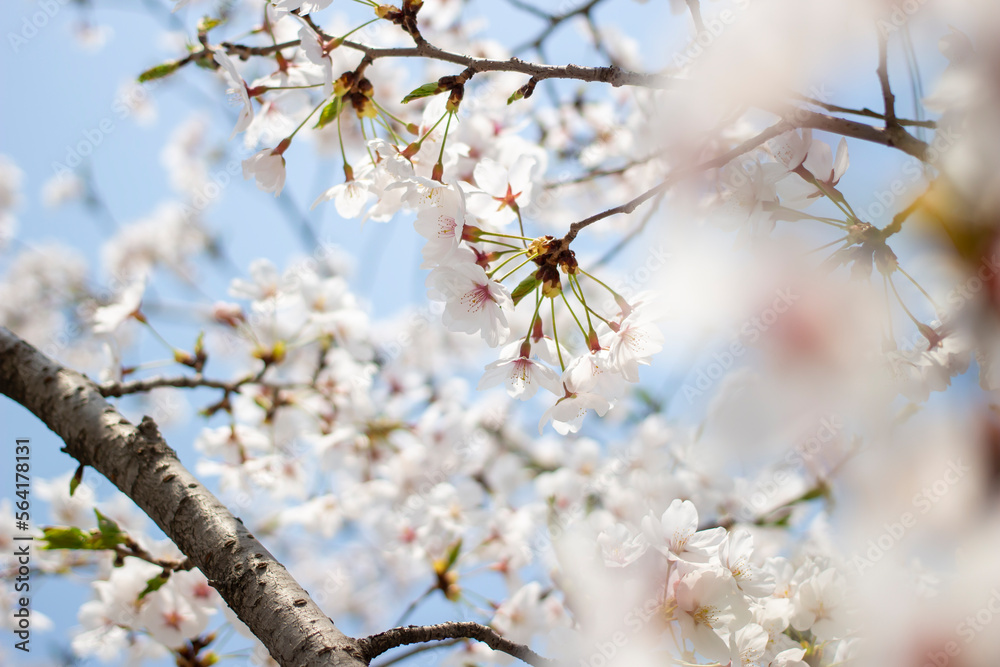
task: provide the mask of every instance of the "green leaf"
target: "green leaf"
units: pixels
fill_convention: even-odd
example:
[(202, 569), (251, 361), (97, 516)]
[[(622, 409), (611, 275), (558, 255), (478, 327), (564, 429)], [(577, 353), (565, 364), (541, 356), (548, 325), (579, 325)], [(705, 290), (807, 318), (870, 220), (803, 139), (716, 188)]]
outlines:
[(211, 17), (206, 15), (202, 17), (197, 25), (197, 31), (200, 33), (206, 33), (212, 29), (223, 23), (222, 19)]
[(513, 291), (511, 296), (515, 305), (527, 295), (534, 291), (541, 282), (536, 276), (535, 271), (529, 276), (521, 281)]
[(438, 82), (433, 82), (422, 85), (411, 92), (403, 98), (402, 103), (407, 103), (415, 99), (431, 96), (441, 93), (445, 90)]
[(169, 577), (160, 574), (151, 578), (147, 581), (146, 586), (138, 596), (137, 600), (142, 600), (147, 595), (158, 590), (167, 582)]
[(84, 471), (84, 465), (79, 465), (70, 481), (69, 491), (69, 495), (72, 497), (76, 490), (79, 486), (81, 484)]
[(115, 546), (126, 542), (126, 536), (115, 522), (102, 514), (95, 507), (94, 511), (98, 521), (98, 533), (94, 534), (91, 549), (114, 549)]
[(318, 121), (314, 128), (317, 129), (324, 127), (338, 117), (343, 108), (343, 97), (337, 97), (323, 108)]
[(507, 100), (507, 105), (509, 105), (516, 101), (520, 100), (524, 98), (524, 96), (520, 89), (514, 92)]
[(450, 548), (447, 558), (447, 563), (445, 571), (449, 571), (456, 561), (460, 553), (462, 545), (462, 540), (460, 539)]
[(79, 528), (73, 527), (48, 527), (43, 529), (43, 534), (42, 541), (46, 543), (42, 548), (47, 550), (66, 549), (87, 549), (90, 536)]
[(168, 76), (178, 69), (181, 64), (177, 61), (169, 61), (169, 62), (158, 65), (145, 71), (139, 75), (138, 82), (143, 83)]

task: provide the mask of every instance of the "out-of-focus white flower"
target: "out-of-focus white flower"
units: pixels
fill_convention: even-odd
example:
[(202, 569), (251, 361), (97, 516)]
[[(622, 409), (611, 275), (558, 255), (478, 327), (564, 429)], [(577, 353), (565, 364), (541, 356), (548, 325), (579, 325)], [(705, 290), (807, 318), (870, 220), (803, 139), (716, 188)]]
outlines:
[(138, 316), (142, 298), (148, 280), (143, 276), (133, 282), (120, 293), (114, 303), (98, 308), (93, 315), (94, 324), (93, 331), (98, 334), (111, 334), (126, 321), (134, 316)]
[(9, 239), (13, 237), (16, 229), (16, 220), (13, 215), (13, 211), (21, 204), (21, 187), (23, 179), (23, 172), (7, 155), (0, 155), (0, 250), (4, 247)]
[(214, 55), (214, 60), (222, 67), (233, 83), (233, 87), (230, 91), (238, 96), (243, 105), (235, 127), (230, 135), (230, 141), (239, 133), (245, 131), (250, 125), (254, 117), (252, 102), (248, 93), (246, 84), (236, 68), (235, 64), (229, 56), (221, 50), (217, 50)]
[(273, 192), (275, 197), (280, 194), (284, 186), (286, 176), (285, 161), (280, 143), (278, 148), (271, 149), (267, 148), (260, 151), (253, 156), (243, 161), (243, 176), (245, 180), (254, 176), (258, 189), (267, 192)]
[(71, 201), (81, 198), (85, 190), (83, 181), (73, 172), (67, 170), (58, 172), (43, 185), (42, 194), (43, 203), (47, 207), (54, 208)]
[(830, 568), (801, 583), (793, 600), (795, 611), (790, 620), (792, 627), (800, 631), (810, 630), (821, 642), (845, 635), (847, 629), (845, 620), (846, 582), (843, 576), (834, 569)]
[(597, 543), (601, 550), (605, 565), (609, 567), (625, 567), (641, 557), (647, 550), (649, 546), (642, 533), (634, 534), (624, 524), (617, 524), (602, 531), (597, 538)]
[(529, 643), (534, 634), (542, 632), (546, 629), (545, 616), (541, 600), (541, 585), (537, 582), (531, 582), (523, 587), (498, 607), (491, 624), (500, 633), (506, 638), (517, 643)]

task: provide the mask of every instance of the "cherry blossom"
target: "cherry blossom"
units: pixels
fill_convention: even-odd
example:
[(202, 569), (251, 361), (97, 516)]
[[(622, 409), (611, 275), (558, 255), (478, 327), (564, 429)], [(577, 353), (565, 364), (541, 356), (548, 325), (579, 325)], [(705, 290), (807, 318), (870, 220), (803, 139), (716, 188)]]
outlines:
[(285, 160), (282, 154), (283, 150), (280, 146), (274, 149), (264, 149), (242, 162), (244, 180), (254, 177), (258, 188), (265, 192), (273, 192), (275, 197), (279, 195), (284, 187), (286, 174), (285, 169)]
[(547, 366), (531, 358), (530, 344), (526, 347), (523, 341), (515, 341), (501, 350), (501, 358), (487, 366), (477, 388), (484, 389), (504, 383), (508, 394), (514, 399), (527, 400), (533, 397), (540, 386), (557, 395), (562, 394), (562, 384), (557, 373)]
[(479, 332), (488, 346), (495, 347), (508, 337), (509, 331), (507, 314), (513, 310), (513, 304), (507, 289), (502, 285), (491, 280), (482, 267), (475, 263), (471, 253), (461, 253), (462, 259), (450, 265), (436, 268), (429, 275), (426, 282), (430, 298), (445, 302), (444, 323), (452, 330), (473, 334)]
[(230, 141), (239, 133), (245, 131), (254, 119), (254, 112), (252, 102), (249, 96), (246, 84), (236, 68), (235, 64), (224, 51), (216, 51), (214, 55), (214, 61), (223, 68), (233, 84), (231, 91), (237, 95), (243, 105), (239, 117), (230, 137)]
[(698, 511), (690, 500), (674, 499), (659, 520), (652, 514), (643, 518), (642, 523), (643, 532), (652, 547), (669, 558), (698, 563), (706, 563), (719, 547), (725, 537), (725, 530), (720, 528), (698, 531)]

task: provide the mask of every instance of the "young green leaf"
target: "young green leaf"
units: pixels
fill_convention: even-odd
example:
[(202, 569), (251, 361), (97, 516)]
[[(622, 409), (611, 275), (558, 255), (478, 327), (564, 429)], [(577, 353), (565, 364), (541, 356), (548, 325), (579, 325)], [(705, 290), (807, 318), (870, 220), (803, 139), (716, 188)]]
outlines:
[(314, 129), (322, 128), (337, 118), (343, 108), (343, 97), (337, 97), (324, 107), (321, 111), (318, 122), (314, 127)]
[(86, 549), (89, 541), (89, 535), (80, 529), (75, 527), (47, 527), (43, 529), (43, 535), (42, 540), (45, 544), (41, 547), (46, 550), (67, 549)]
[(137, 600), (142, 600), (147, 595), (158, 590), (167, 582), (169, 577), (159, 574), (146, 581), (146, 586), (138, 596)]
[(147, 70), (140, 74), (138, 78), (138, 83), (144, 83), (155, 79), (159, 79), (168, 76), (178, 69), (181, 64), (177, 61), (169, 61), (169, 62), (158, 65)]
[(422, 85), (411, 92), (403, 98), (402, 103), (407, 103), (415, 99), (431, 96), (441, 93), (445, 90), (438, 82), (433, 82)]
[(523, 280), (516, 286), (511, 295), (514, 303), (516, 305), (528, 294), (532, 293), (537, 288), (541, 281), (537, 278), (536, 273), (533, 273)]

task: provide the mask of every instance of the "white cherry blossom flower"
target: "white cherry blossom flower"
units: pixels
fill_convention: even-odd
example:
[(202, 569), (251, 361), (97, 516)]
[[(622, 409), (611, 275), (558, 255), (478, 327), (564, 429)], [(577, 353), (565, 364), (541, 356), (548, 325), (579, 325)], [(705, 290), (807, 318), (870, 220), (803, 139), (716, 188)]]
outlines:
[(461, 189), (453, 186), (425, 188), (413, 198), (418, 202), (416, 219), (414, 225), (417, 232), (427, 240), (422, 250), (423, 262), (420, 268), (431, 268), (446, 261), (447, 257), (459, 247), (467, 215), (465, 203), (465, 196)]
[(239, 73), (234, 62), (227, 54), (220, 50), (215, 50), (214, 59), (224, 70), (232, 82), (234, 87), (230, 91), (238, 96), (243, 105), (236, 124), (230, 136), (230, 141), (239, 133), (245, 131), (250, 125), (254, 118), (254, 112), (245, 81)]
[(695, 563), (706, 563), (716, 553), (726, 534), (725, 529), (720, 527), (698, 532), (698, 511), (690, 500), (675, 499), (658, 520), (652, 513), (641, 520), (643, 531), (651, 546), (672, 560), (682, 560)]
[(845, 614), (846, 590), (846, 582), (843, 576), (833, 568), (829, 568), (815, 576), (807, 579), (800, 584), (793, 600), (795, 611), (791, 618), (791, 624), (796, 630), (803, 631), (810, 630), (819, 640), (824, 641), (843, 636), (847, 630)]
[(542, 387), (558, 396), (563, 393), (559, 375), (553, 370), (531, 357), (530, 344), (526, 352), (524, 341), (517, 340), (502, 349), (500, 359), (487, 365), (484, 373), (478, 384), (477, 389), (485, 389), (504, 383), (508, 394), (514, 399), (527, 400), (534, 396), (538, 388)]
[(283, 150), (280, 143), (278, 148), (273, 149), (265, 148), (242, 162), (244, 179), (255, 178), (258, 189), (267, 192), (273, 192), (276, 197), (280, 194), (284, 186), (286, 176), (285, 165), (285, 160), (282, 154)]
[(605, 565), (609, 567), (625, 567), (640, 558), (647, 550), (649, 546), (642, 533), (633, 534), (625, 525), (619, 523), (604, 530), (597, 536), (597, 543), (601, 550)]
[(608, 399), (599, 394), (580, 391), (569, 393), (561, 398), (544, 413), (539, 423), (539, 434), (543, 429), (545, 424), (552, 420), (554, 430), (563, 435), (579, 431), (583, 420), (589, 410), (594, 410), (598, 415), (603, 417), (612, 406)]
[(765, 667), (764, 659), (768, 640), (768, 634), (761, 626), (754, 623), (749, 623), (730, 635), (731, 667)]
[(751, 534), (744, 529), (737, 529), (726, 534), (724, 539), (719, 547), (718, 556), (721, 566), (725, 568), (731, 572), (739, 588), (747, 595), (754, 597), (763, 597), (771, 594), (774, 589), (774, 577), (751, 563), (751, 559), (753, 548), (753, 539)]
[(474, 213), (502, 226), (515, 218), (517, 210), (529, 204), (538, 162), (536, 156), (522, 155), (513, 162), (509, 169), (489, 158), (482, 159), (474, 168), (474, 177), (479, 190), (470, 192), (470, 206)]
[(475, 262), (472, 252), (451, 255), (456, 260), (433, 270), (426, 280), (430, 298), (446, 303), (442, 321), (451, 330), (473, 334), (479, 332), (490, 347), (495, 347), (509, 335), (508, 314), (513, 311), (513, 303), (507, 288), (487, 277), (485, 270)]
[[(695, 651), (711, 660), (725, 663), (732, 657), (728, 639), (731, 633), (749, 621), (749, 612), (729, 573), (714, 567), (700, 567), (680, 579), (676, 589), (677, 615), (683, 636), (692, 642)], [(766, 644), (766, 633), (763, 640)]]
[(138, 279), (134, 281), (119, 294), (115, 302), (97, 309), (93, 316), (94, 324), (93, 331), (98, 334), (110, 334), (117, 330), (124, 322), (133, 317), (139, 315), (141, 302), (146, 286), (147, 280), (145, 274)]

